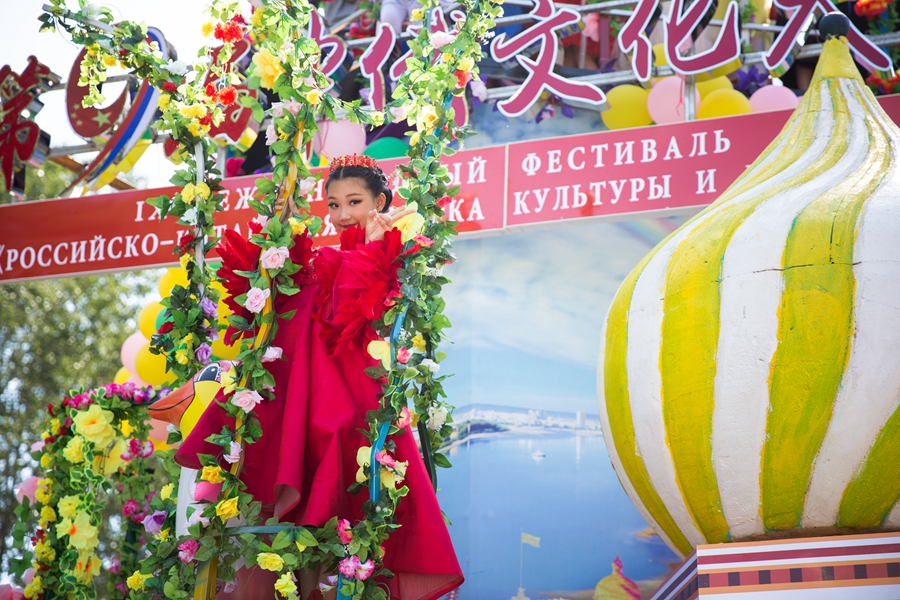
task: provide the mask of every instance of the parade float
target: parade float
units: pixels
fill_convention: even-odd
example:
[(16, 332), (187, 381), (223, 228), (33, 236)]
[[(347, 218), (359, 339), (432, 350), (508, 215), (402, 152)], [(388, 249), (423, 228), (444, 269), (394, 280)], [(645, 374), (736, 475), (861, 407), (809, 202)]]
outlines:
[[(329, 565), (340, 597), (382, 598), (380, 549), (404, 492), (400, 471), (373, 458), (408, 419), (414, 419), (432, 477), (450, 461), (437, 449), (452, 430), (438, 370), (445, 327), (441, 266), (453, 260), (448, 243), (455, 230), (472, 237), (532, 230), (585, 221), (697, 213), (756, 160), (786, 122), (792, 103), (772, 85), (736, 90), (744, 80), (778, 74), (804, 52), (794, 42), (829, 2), (798, 4), (766, 50), (754, 52), (740, 44), (753, 22), (742, 22), (736, 3), (676, 6), (664, 19), (658, 1), (640, 1), (615, 29), (617, 2), (565, 7), (541, 0), (528, 13), (497, 20), (497, 25), (531, 24), (485, 39), (500, 9), (490, 4), (466, 4), (464, 12), (427, 7), (418, 15), (427, 25), (401, 34), (381, 24), (364, 29), (355, 40), (339, 37), (306, 3), (263, 2), (253, 9), (217, 2), (206, 30), (212, 47), (192, 66), (175, 58), (160, 31), (113, 18), (87, 5), (74, 11), (55, 1), (42, 19), (45, 28), (63, 28), (83, 47), (65, 87), (72, 125), (98, 155), (81, 165), (50, 149), (49, 136), (33, 123), (41, 94), (60, 90), (60, 80), (35, 58), (19, 76), (5, 68), (3, 170), (8, 190), (24, 192), (26, 167), (57, 159), (78, 170), (65, 199), (0, 207), (0, 283), (168, 265), (171, 269), (160, 283), (160, 300), (147, 306), (122, 350), (123, 367), (113, 383), (85, 391), (77, 386), (49, 406), (43, 445), (34, 450), (39, 469), (19, 513), (17, 570), (33, 569), (26, 596), (211, 598), (218, 586), (228, 589), (238, 561), (279, 572), (278, 595), (293, 596), (291, 570)], [(313, 529), (278, 523), (256, 523), (258, 507), (240, 489), (240, 452), (260, 434), (237, 404), (225, 405), (235, 424), (216, 441), (233, 461), (192, 472), (167, 460), (218, 390), (255, 401), (268, 395), (266, 369), (279, 298), (300, 287), (306, 248), (291, 239), (310, 230), (318, 246), (339, 242), (327, 217), (322, 186), (324, 166), (350, 139), (363, 152), (368, 132), (399, 124), (401, 150), (382, 162), (399, 197), (418, 210), (405, 226), (401, 300), (369, 323), (382, 341), (371, 348), (388, 380), (382, 408), (365, 424), (371, 444), (359, 449), (360, 492), (371, 500), (358, 521)], [(740, 506), (733, 527), (725, 505), (748, 490), (718, 500), (722, 513), (696, 490), (708, 490), (717, 467), (699, 466), (690, 447), (668, 462), (687, 461), (685, 481), (645, 484), (664, 500), (645, 499), (628, 490), (646, 519), (684, 557), (701, 544), (758, 539), (757, 530), (794, 532), (789, 524), (753, 526), (750, 508)], [(552, 112), (597, 115), (607, 130), (560, 137), (543, 130), (543, 139), (480, 147), (466, 122), (479, 94), (501, 115), (536, 126)], [(596, 36), (633, 59), (625, 70), (594, 72), (562, 69), (559, 45), (593, 16), (605, 25)], [(135, 190), (120, 178), (153, 143), (161, 143), (180, 168), (169, 189)], [(891, 87), (891, 58), (880, 46), (897, 42), (888, 30), (874, 41), (854, 28), (846, 36), (860, 63), (873, 73), (870, 85)], [(820, 148), (828, 136), (804, 132), (794, 116), (779, 144), (797, 157)], [(610, 575), (595, 586), (595, 597), (635, 597), (637, 590), (617, 557)], [(366, 97), (348, 101), (335, 92), (356, 52)], [(133, 87), (103, 108), (102, 85), (113, 64), (127, 72)], [(813, 526), (815, 533), (845, 533), (870, 508), (849, 503), (827, 526)], [(238, 155), (248, 164), (253, 146), (262, 146), (270, 172), (251, 176), (229, 168)], [(870, 119), (837, 110), (822, 119), (849, 132), (877, 128)], [(702, 368), (701, 348), (688, 361), (667, 366), (682, 386)], [(701, 404), (689, 402), (689, 416), (663, 416), (693, 425), (687, 442), (703, 438)], [(628, 439), (604, 424), (620, 479)], [(219, 283), (214, 266), (230, 252), (250, 261)], [(115, 559), (101, 566), (98, 531), (117, 534)], [(748, 452), (730, 447), (717, 458), (737, 477)], [(271, 292), (263, 311), (247, 313), (243, 296), (253, 289)], [(166, 469), (166, 483), (153, 490), (147, 475), (154, 450)], [(836, 166), (842, 153), (862, 161), (868, 138), (859, 137), (830, 158)], [(302, 219), (281, 219), (276, 205), (288, 199), (310, 212)], [(823, 92), (812, 91), (800, 107), (820, 119)], [(288, 255), (280, 265), (260, 269), (257, 258), (269, 250)], [(124, 519), (114, 533), (105, 515), (110, 499)], [(217, 338), (230, 326), (243, 334), (232, 346)], [(681, 282), (679, 301), (705, 280), (698, 270), (696, 282)], [(877, 100), (892, 117), (900, 113), (896, 97)], [(857, 104), (876, 116), (879, 109), (857, 89)], [(789, 427), (774, 452), (792, 452)], [(709, 49), (688, 47), (705, 28)], [(148, 418), (155, 414), (179, 425), (174, 432)], [(787, 169), (780, 156), (754, 168)], [(868, 484), (848, 480), (858, 502)], [(653, 44), (646, 33), (656, 27), (666, 41)], [(832, 348), (817, 338), (806, 342), (822, 351)], [(108, 590), (93, 585), (102, 568)], [(640, 447), (643, 460), (663, 450)], [(836, 435), (819, 422), (820, 438)], [(775, 521), (798, 507), (796, 497)], [(239, 514), (246, 520), (239, 527), (227, 521)], [(733, 185), (749, 189), (749, 174)], [(478, 69), (492, 85), (484, 90)], [(705, 326), (722, 326), (692, 315)]]
[(623, 284), (610, 308), (598, 378), (604, 434), (613, 463), (630, 498), (671, 548), (689, 559), (655, 597), (672, 598), (753, 591), (766, 597), (895, 597), (900, 591), (897, 538), (900, 483), (897, 479), (897, 350), (900, 337), (896, 288), (898, 263), (892, 239), (898, 211), (896, 176), (900, 131), (879, 106), (855, 69), (847, 46), (845, 17), (831, 14), (818, 27), (829, 36), (808, 93), (774, 142), (715, 202), (667, 238), (636, 267)]

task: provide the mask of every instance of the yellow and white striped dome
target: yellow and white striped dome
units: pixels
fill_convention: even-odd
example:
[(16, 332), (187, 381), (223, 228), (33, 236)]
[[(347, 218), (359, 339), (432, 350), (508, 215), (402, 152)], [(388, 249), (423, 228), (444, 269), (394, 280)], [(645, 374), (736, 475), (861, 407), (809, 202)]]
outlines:
[(900, 529), (900, 260), (900, 174), (898, 170), (899, 132), (859, 77), (843, 38), (828, 40), (809, 91), (777, 139), (720, 198), (654, 249), (624, 281), (608, 313), (598, 377), (601, 424), (613, 465), (633, 502), (670, 547), (684, 556), (699, 544), (859, 530)]

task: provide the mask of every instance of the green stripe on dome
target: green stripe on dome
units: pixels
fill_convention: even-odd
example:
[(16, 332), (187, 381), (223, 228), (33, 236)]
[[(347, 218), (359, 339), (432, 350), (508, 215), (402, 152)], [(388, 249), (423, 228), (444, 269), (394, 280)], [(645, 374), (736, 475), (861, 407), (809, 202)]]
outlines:
[[(774, 356), (770, 387), (770, 405), (761, 479), (763, 520), (767, 530), (799, 528), (814, 460), (820, 448), (832, 416), (834, 401), (849, 358), (853, 324), (853, 301), (855, 286), (852, 262), (859, 214), (865, 202), (882, 181), (889, 166), (889, 156), (879, 150), (888, 142), (883, 130), (872, 127), (871, 119), (864, 119), (869, 139), (867, 156), (853, 175), (809, 203), (795, 220), (785, 247), (782, 303), (779, 311), (778, 348)], [(848, 137), (849, 110), (841, 88), (841, 78), (826, 79), (835, 104), (836, 124), (833, 136), (835, 144), (828, 149), (827, 158), (832, 164), (845, 156)], [(816, 174), (824, 172), (826, 168), (809, 169)]]

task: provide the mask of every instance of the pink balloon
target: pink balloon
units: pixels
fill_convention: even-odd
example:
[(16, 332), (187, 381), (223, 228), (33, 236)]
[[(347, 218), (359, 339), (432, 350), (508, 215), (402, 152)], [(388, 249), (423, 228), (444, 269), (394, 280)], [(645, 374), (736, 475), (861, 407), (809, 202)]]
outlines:
[(760, 88), (750, 96), (749, 100), (751, 107), (753, 113), (765, 112), (783, 110), (793, 110), (799, 105), (799, 99), (793, 91), (783, 86), (769, 85)]
[[(647, 104), (648, 112), (655, 123), (660, 124), (684, 122), (684, 82), (681, 78), (672, 76), (658, 80), (649, 92)], [(699, 92), (695, 90), (695, 105), (699, 107), (700, 99)]]
[(41, 478), (33, 476), (24, 481), (15, 491), (16, 497), (20, 504), (25, 496), (32, 502), (34, 501), (38, 482)]
[(366, 135), (364, 129), (359, 125), (346, 120), (334, 122), (327, 121), (319, 123), (319, 130), (314, 137), (313, 144), (315, 152), (321, 156), (326, 156), (329, 160), (348, 154), (360, 154), (366, 149)]
[(148, 437), (153, 440), (164, 442), (168, 439), (168, 423), (155, 419), (150, 420), (151, 429)]
[(148, 341), (141, 332), (136, 332), (128, 337), (123, 344), (120, 354), (122, 365), (131, 373), (136, 373), (135, 359), (138, 352)]
[(136, 374), (132, 374), (126, 381), (134, 384), (139, 387), (146, 387), (150, 385), (145, 382)]

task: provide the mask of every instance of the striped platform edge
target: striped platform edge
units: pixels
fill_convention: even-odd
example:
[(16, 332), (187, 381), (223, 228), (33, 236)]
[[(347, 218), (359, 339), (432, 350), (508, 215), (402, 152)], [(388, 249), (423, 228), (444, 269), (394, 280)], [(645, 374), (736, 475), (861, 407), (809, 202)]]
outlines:
[(699, 598), (714, 598), (718, 600), (814, 600), (844, 600), (864, 598), (868, 600), (900, 600), (900, 533), (871, 534), (710, 545), (700, 545), (663, 584), (650, 600), (691, 600)]

